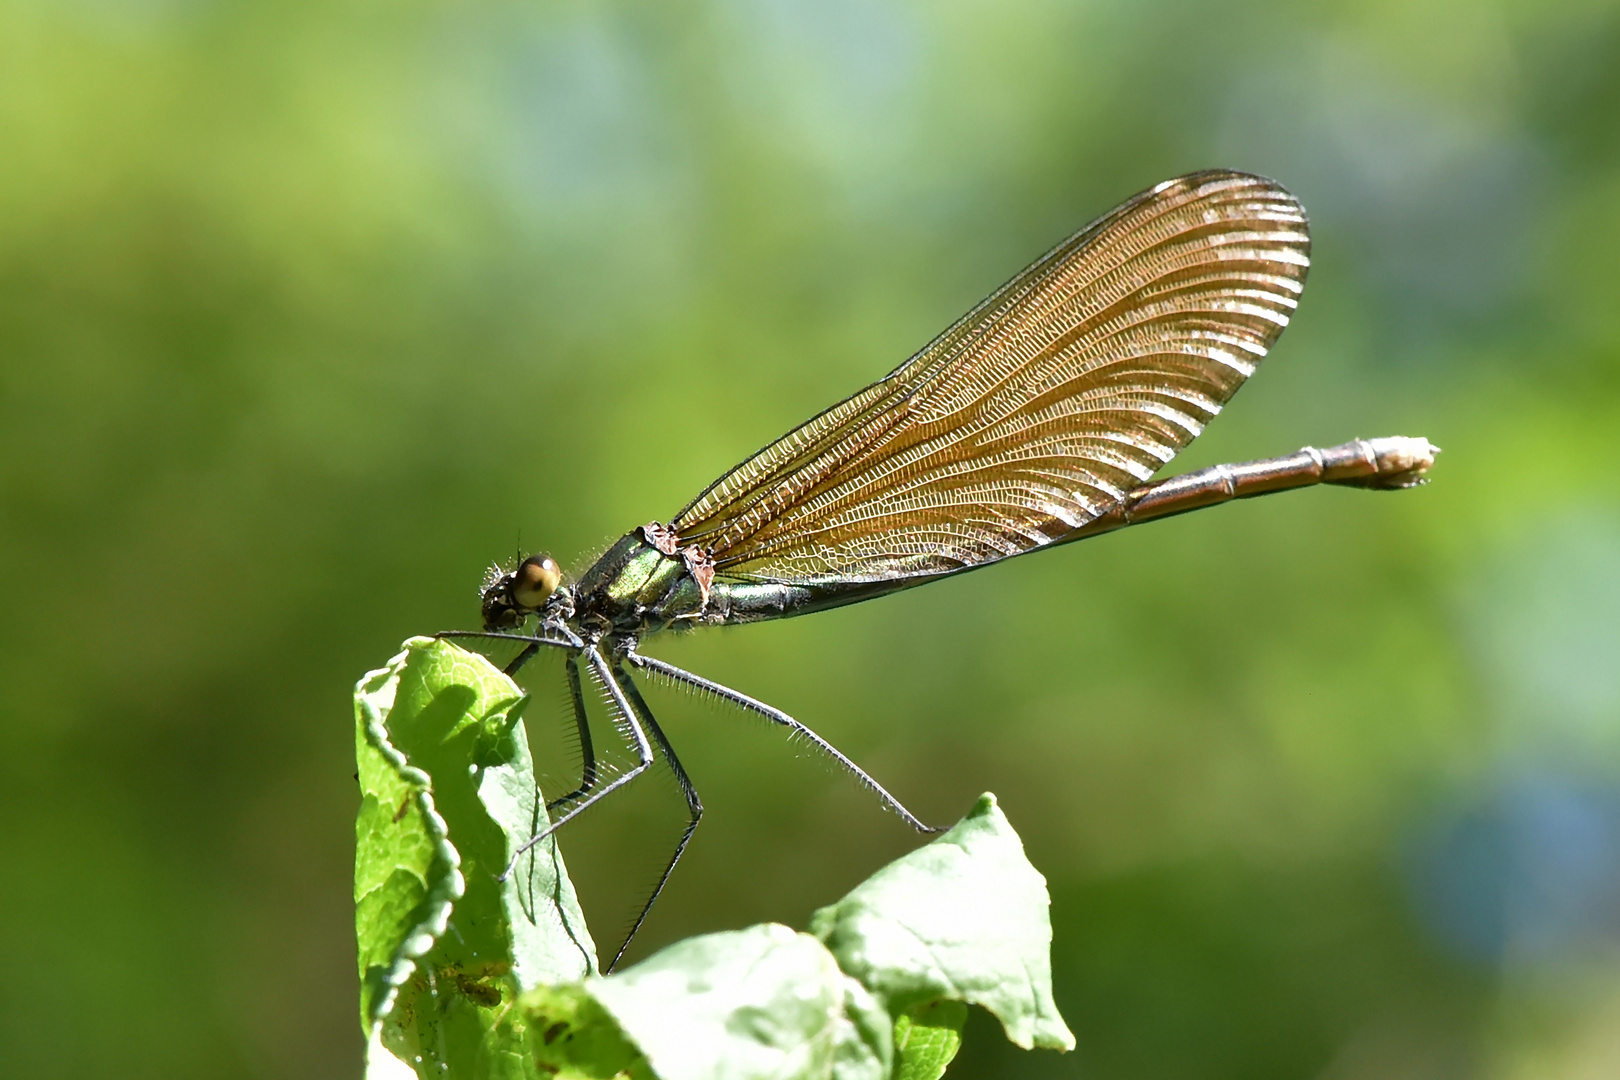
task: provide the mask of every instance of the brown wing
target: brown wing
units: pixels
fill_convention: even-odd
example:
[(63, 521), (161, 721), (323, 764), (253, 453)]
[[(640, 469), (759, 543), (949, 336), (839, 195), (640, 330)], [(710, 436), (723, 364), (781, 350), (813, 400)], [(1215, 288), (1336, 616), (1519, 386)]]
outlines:
[(1195, 437), (1251, 373), (1287, 324), (1301, 294), (1309, 261), (1308, 221), (1300, 204), (1276, 182), (1240, 173), (1210, 170), (1168, 181), (1134, 197), (1065, 241), (997, 291), (894, 372), (776, 441), (715, 482), (670, 523), (681, 541), (707, 549), (726, 578), (799, 583), (863, 582), (944, 574), (1062, 540), (1152, 475)]

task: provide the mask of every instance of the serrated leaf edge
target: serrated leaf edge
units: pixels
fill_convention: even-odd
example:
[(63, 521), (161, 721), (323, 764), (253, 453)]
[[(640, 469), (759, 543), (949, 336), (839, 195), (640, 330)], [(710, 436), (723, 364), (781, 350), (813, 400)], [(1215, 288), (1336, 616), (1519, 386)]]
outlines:
[(403, 936), (382, 979), (387, 990), (373, 1002), (368, 1039), (376, 1040), (382, 1024), (395, 1005), (400, 987), (415, 973), (417, 959), (429, 952), (446, 930), (454, 905), (466, 892), (459, 853), (448, 839), (448, 825), (436, 811), (431, 792), (431, 776), (408, 763), (407, 757), (388, 740), (384, 717), (394, 704), (393, 692), (412, 652), (434, 645), (436, 639), (419, 636), (404, 641), (403, 649), (383, 667), (366, 673), (356, 685), (355, 702), (362, 714), (366, 742), (381, 754), (406, 782), (416, 787), (413, 795), (434, 846), (435, 855), (444, 859), (451, 869), (428, 893), (428, 915)]

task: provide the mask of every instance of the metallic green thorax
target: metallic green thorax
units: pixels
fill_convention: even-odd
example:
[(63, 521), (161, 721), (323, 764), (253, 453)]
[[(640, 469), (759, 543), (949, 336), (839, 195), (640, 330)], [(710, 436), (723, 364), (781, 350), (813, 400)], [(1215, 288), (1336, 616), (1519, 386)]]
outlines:
[(642, 528), (626, 534), (587, 570), (575, 587), (576, 613), (583, 625), (605, 633), (632, 634), (655, 632), (678, 620), (695, 620), (701, 617), (705, 603), (702, 591), (680, 554), (666, 554), (647, 541)]
[(706, 590), (694, 573), (694, 562), (702, 557), (693, 549), (677, 549), (661, 526), (654, 524), (636, 529), (622, 537), (584, 573), (574, 588), (575, 615), (582, 627), (601, 634), (642, 636), (668, 628), (753, 622), (792, 616), (839, 606), (919, 583), (914, 581), (839, 582), (817, 585), (713, 579)]

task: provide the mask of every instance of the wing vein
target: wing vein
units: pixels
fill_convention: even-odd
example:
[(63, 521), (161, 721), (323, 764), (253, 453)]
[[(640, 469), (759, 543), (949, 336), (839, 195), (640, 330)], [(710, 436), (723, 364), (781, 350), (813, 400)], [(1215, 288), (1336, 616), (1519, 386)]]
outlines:
[(893, 372), (759, 451), (706, 489), (671, 522), (681, 539), (711, 551), (719, 572), (736, 579), (838, 585), (948, 573), (1060, 541), (1113, 505), (1127, 489), (1148, 479), (1197, 436), (1255, 369), (1295, 312), (1309, 265), (1308, 222), (1296, 200), (1272, 180), (1218, 170), (1181, 177), (1141, 193), (1053, 248)]

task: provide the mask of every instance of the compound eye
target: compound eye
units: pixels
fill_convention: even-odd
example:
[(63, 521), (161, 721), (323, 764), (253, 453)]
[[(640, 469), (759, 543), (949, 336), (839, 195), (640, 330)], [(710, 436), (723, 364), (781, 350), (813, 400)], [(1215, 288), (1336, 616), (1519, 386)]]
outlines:
[(513, 573), (510, 594), (513, 600), (521, 609), (537, 610), (561, 585), (561, 572), (556, 563), (548, 555), (538, 554), (527, 558)]

